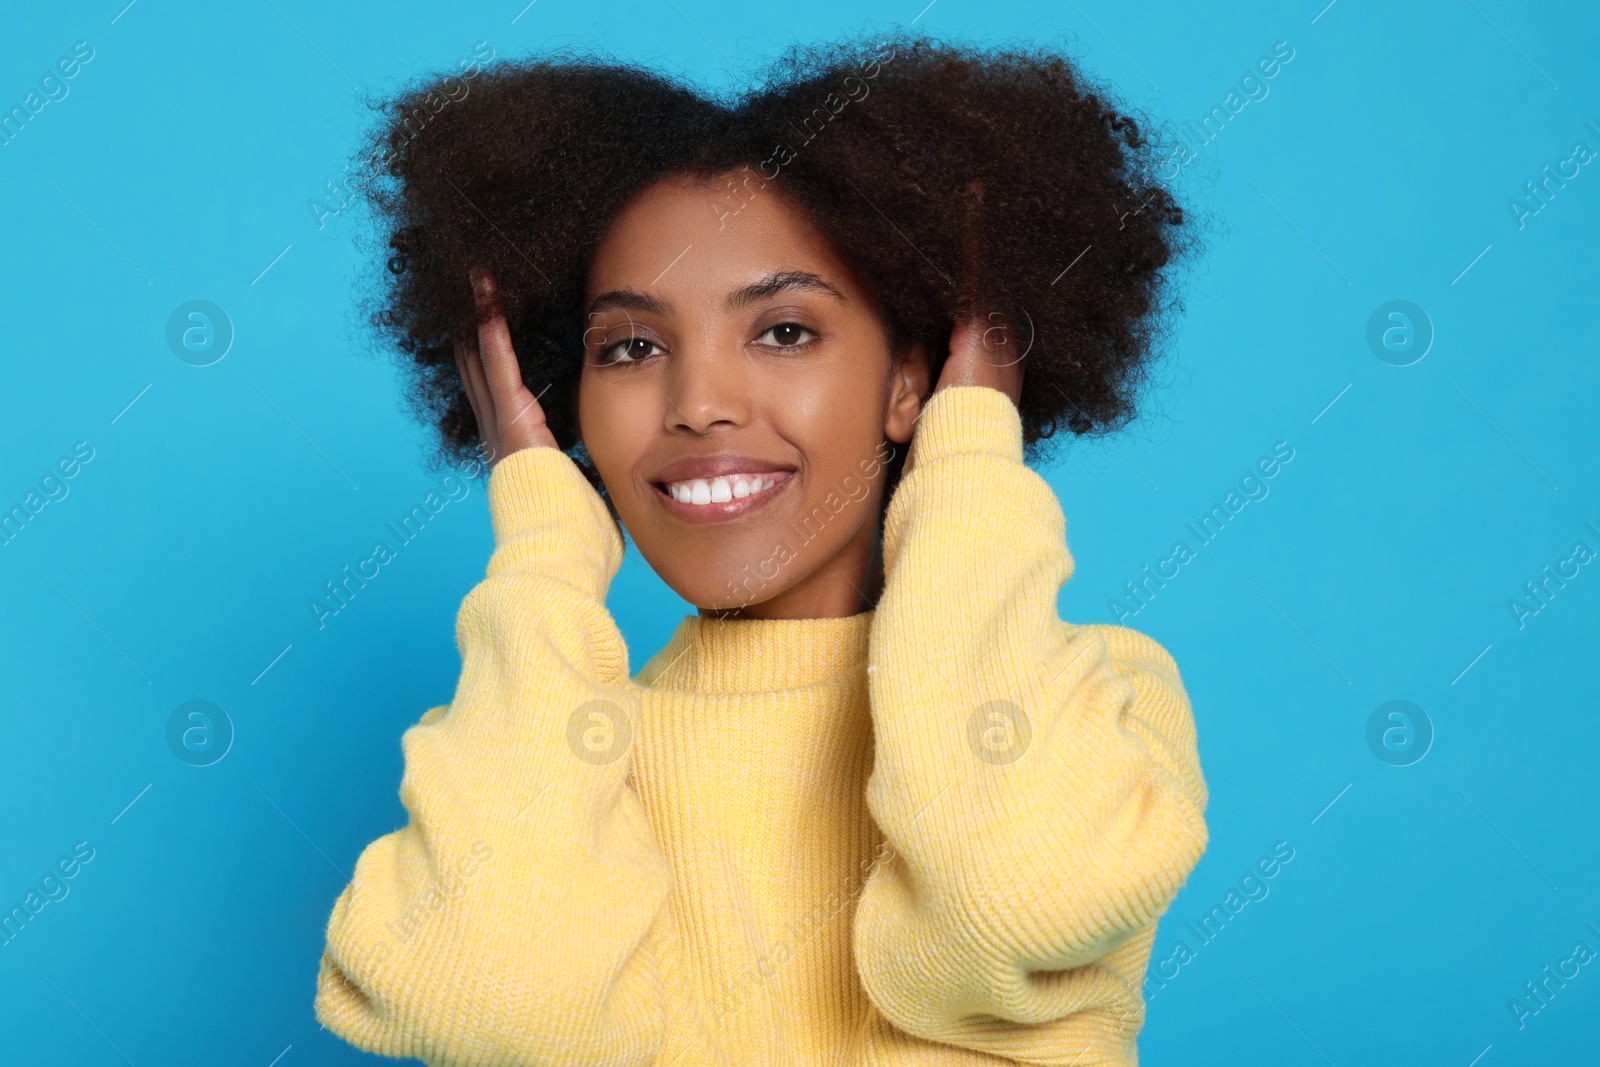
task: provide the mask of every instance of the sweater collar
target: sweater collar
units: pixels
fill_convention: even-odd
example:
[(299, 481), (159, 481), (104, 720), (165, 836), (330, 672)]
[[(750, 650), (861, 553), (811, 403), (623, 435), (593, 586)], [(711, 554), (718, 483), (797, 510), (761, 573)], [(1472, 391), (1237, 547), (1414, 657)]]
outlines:
[(771, 692), (812, 685), (865, 669), (873, 610), (844, 617), (796, 619), (721, 619), (694, 614), (684, 616), (666, 645), (640, 671), (635, 681), (649, 689), (703, 692)]

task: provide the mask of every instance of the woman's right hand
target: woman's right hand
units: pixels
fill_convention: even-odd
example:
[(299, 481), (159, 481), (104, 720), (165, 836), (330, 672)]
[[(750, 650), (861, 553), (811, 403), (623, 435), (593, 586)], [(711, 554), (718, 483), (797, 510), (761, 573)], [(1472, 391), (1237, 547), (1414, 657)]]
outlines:
[(542, 407), (523, 382), (520, 367), (499, 302), (498, 288), (492, 275), (486, 268), (476, 268), (470, 276), (480, 314), (493, 308), (493, 316), (479, 326), (476, 338), (459, 339), (455, 345), (455, 358), (467, 397), (474, 413), (488, 464), (492, 467), (506, 456), (527, 447), (559, 447), (547, 425)]

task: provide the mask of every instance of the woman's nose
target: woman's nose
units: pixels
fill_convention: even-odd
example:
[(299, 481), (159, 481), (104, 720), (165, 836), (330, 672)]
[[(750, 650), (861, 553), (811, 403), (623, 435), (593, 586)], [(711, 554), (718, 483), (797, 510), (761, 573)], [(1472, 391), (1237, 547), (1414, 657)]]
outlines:
[(668, 428), (684, 427), (704, 436), (718, 423), (741, 425), (747, 422), (751, 406), (749, 369), (741, 346), (720, 338), (703, 338), (682, 346), (672, 356), (664, 384), (667, 402), (666, 420)]

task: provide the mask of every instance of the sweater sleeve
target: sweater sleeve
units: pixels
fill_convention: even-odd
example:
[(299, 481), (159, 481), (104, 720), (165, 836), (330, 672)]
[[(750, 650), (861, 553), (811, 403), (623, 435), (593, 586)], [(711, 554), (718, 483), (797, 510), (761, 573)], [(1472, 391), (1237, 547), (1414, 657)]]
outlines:
[(888, 1020), (909, 1034), (1026, 1063), (1069, 1064), (1090, 1045), (1128, 1051), (1143, 1021), (1142, 983), (1155, 926), (1207, 846), (1204, 785), (1189, 702), (1172, 658), (1150, 638), (1122, 627), (1068, 624), (1057, 616), (1057, 594), (1073, 570), (1061, 507), (1048, 482), (1024, 464), (1019, 413), (1005, 394), (981, 385), (941, 389), (925, 408), (884, 527), (885, 586), (871, 627), (870, 688), (875, 750), (867, 803), (891, 850), (864, 887), (852, 928), (858, 970), (870, 998)]
[(488, 499), (496, 545), (483, 580), (465, 596), (455, 626), (463, 669), (451, 704), (428, 711), (402, 737), (404, 768), (399, 794), (409, 824), (367, 845), (331, 914), (314, 1007), (323, 1026), (365, 1051), (453, 1067), (512, 1063), (644, 1065), (655, 1059), (664, 1027), (649, 936), (669, 895), (670, 869), (628, 779), (639, 698), (629, 680), (626, 646), (603, 601), (622, 560), (622, 540), (601, 499), (570, 458), (554, 448), (532, 447), (506, 456), (489, 476)]

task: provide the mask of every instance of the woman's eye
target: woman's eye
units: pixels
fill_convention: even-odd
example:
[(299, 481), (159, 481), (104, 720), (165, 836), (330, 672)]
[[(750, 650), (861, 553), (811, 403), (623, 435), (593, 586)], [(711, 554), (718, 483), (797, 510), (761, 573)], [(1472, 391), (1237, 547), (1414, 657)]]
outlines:
[(631, 337), (602, 348), (597, 355), (597, 362), (603, 365), (637, 362), (651, 355), (659, 347), (644, 337)]
[(795, 347), (815, 338), (815, 333), (796, 323), (781, 323), (770, 328), (757, 339), (757, 343), (767, 344), (776, 347)]

